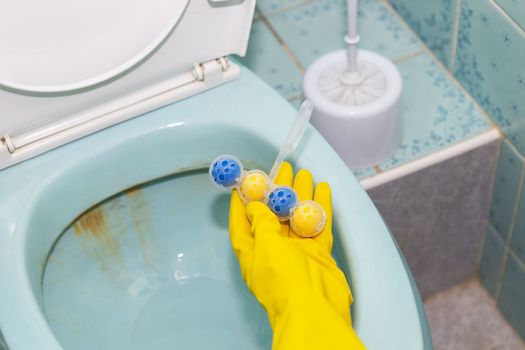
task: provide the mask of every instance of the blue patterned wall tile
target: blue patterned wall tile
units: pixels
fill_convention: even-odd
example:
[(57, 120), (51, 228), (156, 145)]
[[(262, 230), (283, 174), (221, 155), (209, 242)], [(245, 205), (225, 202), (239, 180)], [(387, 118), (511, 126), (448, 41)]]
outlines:
[(525, 0), (495, 0), (510, 17), (523, 29), (525, 29)]
[(522, 188), (516, 215), (515, 224), (513, 230), (511, 241), (511, 247), (518, 256), (525, 262), (525, 188)]
[(374, 168), (365, 168), (361, 169), (357, 169), (351, 170), (352, 172), (358, 180), (362, 180), (370, 177), (376, 175), (376, 172)]
[(478, 134), (491, 128), (489, 122), (475, 107), (474, 102), (467, 97), (456, 83), (450, 80), (441, 67), (429, 55), (421, 55), (398, 64), (403, 78), (403, 102), (404, 106), (403, 115), (403, 139), (400, 149), (395, 155), (379, 166), (384, 170), (395, 167), (414, 159), (444, 148), (450, 145)]
[(490, 210), (489, 215), (490, 221), (496, 230), (501, 234), (504, 240), (508, 237), (514, 210), (515, 202), (518, 194), (521, 176), (523, 169), (523, 164), (518, 153), (513, 148), (507, 140), (501, 143), (500, 153), (495, 178)]
[(489, 0), (462, 0), (461, 5), (461, 15), (459, 27), (455, 71), (455, 75), (458, 79), (479, 103), (492, 117), (522, 154), (525, 154), (525, 66), (524, 62), (525, 52), (525, 34), (511, 21)]
[(391, 4), (394, 8), (404, 19), (434, 53), (442, 63), (448, 66), (451, 52), (452, 32), (455, 13), (455, 0), (444, 0), (440, 1), (430, 0), (390, 0)]
[(285, 11), (289, 8), (298, 5), (308, 0), (258, 0), (257, 5), (258, 7), (264, 15), (270, 15), (277, 11)]
[(253, 24), (247, 53), (245, 57), (236, 58), (239, 62), (245, 65), (271, 86), (285, 98), (296, 96), (302, 94), (302, 78), (301, 73), (288, 56), (272, 33), (262, 21), (258, 21)]
[(522, 338), (525, 338), (525, 264), (517, 259), (513, 254), (509, 254), (498, 305), (502, 312)]
[(505, 242), (502, 239), (489, 223), (485, 236), (485, 240), (480, 263), (480, 279), (482, 283), (488, 291), (491, 296), (495, 298), (497, 287), (499, 282), (501, 266), (503, 258)]
[[(307, 66), (321, 56), (332, 51), (345, 48), (344, 37), (347, 33), (347, 19), (346, 2), (339, 0), (327, 0), (313, 3), (269, 18), (271, 23), (286, 43), (300, 59), (303, 65)], [(378, 52), (392, 59), (398, 58), (422, 49), (416, 38), (405, 29), (397, 17), (382, 3), (376, 0), (361, 0), (359, 10), (359, 29), (361, 38), (360, 47)]]

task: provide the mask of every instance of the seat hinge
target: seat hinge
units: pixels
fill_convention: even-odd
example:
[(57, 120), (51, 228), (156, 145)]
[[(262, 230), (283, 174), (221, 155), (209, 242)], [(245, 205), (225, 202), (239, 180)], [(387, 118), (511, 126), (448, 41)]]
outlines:
[(8, 134), (0, 134), (0, 170), (22, 161), (30, 158), (103, 129), (187, 97), (220, 85), (237, 78), (240, 76), (240, 68), (225, 57), (219, 58), (197, 64), (178, 75), (156, 84), (146, 86), (140, 90), (117, 98), (64, 118), (58, 118), (53, 122), (36, 127)]
[(197, 81), (200, 81), (212, 83), (219, 81), (223, 79), (223, 73), (229, 69), (230, 65), (227, 57), (221, 57), (216, 59), (201, 63), (195, 63), (193, 67), (193, 75)]
[(15, 152), (16, 148), (12, 141), (12, 140), (9, 134), (7, 134), (0, 138), (0, 141), (5, 144), (6, 148), (8, 151), (11, 154)]

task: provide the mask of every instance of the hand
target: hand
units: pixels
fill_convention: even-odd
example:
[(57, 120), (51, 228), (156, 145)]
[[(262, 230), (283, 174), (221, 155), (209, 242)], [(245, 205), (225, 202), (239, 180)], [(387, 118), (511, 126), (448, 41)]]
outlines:
[(293, 186), (301, 201), (313, 199), (323, 207), (327, 217), (325, 228), (319, 235), (313, 238), (301, 238), (290, 229), (288, 222), (281, 223), (268, 207), (259, 202), (252, 202), (245, 208), (237, 192), (233, 191), (230, 207), (230, 235), (234, 251), (239, 261), (243, 278), (250, 289), (267, 311), (274, 334), (273, 349), (365, 349), (352, 328), (350, 314), (352, 296), (343, 272), (339, 269), (331, 255), (333, 241), (332, 230), (332, 211), (330, 186), (326, 183), (319, 183), (314, 193), (313, 176), (306, 170), (299, 170), (294, 181), (292, 166), (288, 163), (283, 163), (275, 182), (279, 185)]

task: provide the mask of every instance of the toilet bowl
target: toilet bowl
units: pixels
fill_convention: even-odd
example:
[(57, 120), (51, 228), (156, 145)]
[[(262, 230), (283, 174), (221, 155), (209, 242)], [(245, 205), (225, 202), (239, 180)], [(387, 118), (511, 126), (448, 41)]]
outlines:
[[(143, 90), (136, 89), (121, 101), (112, 94), (132, 88), (127, 83), (140, 81), (141, 69), (154, 69), (144, 63), (122, 78), (102, 85), (100, 81), (82, 91), (63, 91), (77, 86), (85, 80), (45, 85), (50, 91), (21, 91), (5, 86), (0, 91), (0, 102), (30, 119), (41, 119), (37, 106), (55, 112), (54, 123), (18, 131), (18, 122), (0, 114), (0, 127), (5, 127), (0, 150), (0, 263), (0, 346), (11, 350), (124, 349), (270, 349), (271, 333), (265, 313), (244, 284), (229, 241), (227, 216), (229, 199), (226, 194), (217, 192), (208, 179), (206, 169), (209, 161), (220, 153), (236, 154), (248, 168), (269, 169), (295, 113), (293, 108), (249, 70), (228, 63), (228, 71), (200, 81), (196, 71), (195, 86), (173, 87), (151, 96), (152, 89), (162, 88), (145, 79)], [(315, 129), (309, 127), (291, 161), (296, 168), (308, 167), (316, 180), (328, 181), (333, 188), (335, 255), (352, 288), (354, 299), (352, 314), (354, 326), (368, 349), (431, 349), (427, 324), (418, 291), (391, 234), (367, 195), (342, 161)], [(241, 11), (249, 21), (254, 11), (251, 1), (195, 1), (188, 5), (185, 15), (191, 16), (192, 7), (200, 3), (199, 14), (205, 8), (225, 20)], [(108, 114), (112, 121), (93, 122), (92, 114), (125, 103)], [(84, 113), (82, 107), (92, 101), (102, 102)], [(199, 66), (207, 75), (215, 66), (203, 64)], [(66, 117), (68, 109), (78, 109), (73, 118)], [(44, 137), (38, 137), (52, 128), (57, 132)], [(243, 37), (238, 46), (240, 54), (247, 38)]]

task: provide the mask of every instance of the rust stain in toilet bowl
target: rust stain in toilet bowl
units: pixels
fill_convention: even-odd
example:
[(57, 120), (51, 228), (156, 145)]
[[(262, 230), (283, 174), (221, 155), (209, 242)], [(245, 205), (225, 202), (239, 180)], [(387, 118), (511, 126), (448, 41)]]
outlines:
[(155, 265), (158, 261), (160, 255), (160, 251), (153, 223), (153, 216), (146, 196), (142, 188), (137, 186), (126, 191), (128, 202), (128, 208), (130, 213), (135, 235), (138, 239), (144, 262), (149, 265)]
[(121, 249), (117, 238), (121, 233), (122, 229), (122, 225), (108, 225), (108, 217), (114, 218), (119, 216), (113, 215), (115, 205), (100, 204), (86, 212), (73, 224), (73, 232), (86, 254), (98, 262), (100, 266), (103, 270), (115, 272), (122, 272), (122, 266), (123, 262)]
[(160, 249), (154, 228), (153, 215), (147, 198), (141, 185), (128, 190), (121, 194), (97, 205), (83, 214), (73, 223), (72, 228), (73, 233), (85, 254), (100, 265), (101, 269), (109, 273), (115, 278), (122, 280), (131, 277), (127, 264), (134, 262), (138, 257), (146, 267), (154, 268), (160, 261)]
[(100, 240), (105, 241), (104, 237), (107, 230), (106, 219), (101, 207), (95, 207), (84, 214), (76, 221), (73, 227), (75, 234), (80, 235), (85, 233), (89, 233)]

